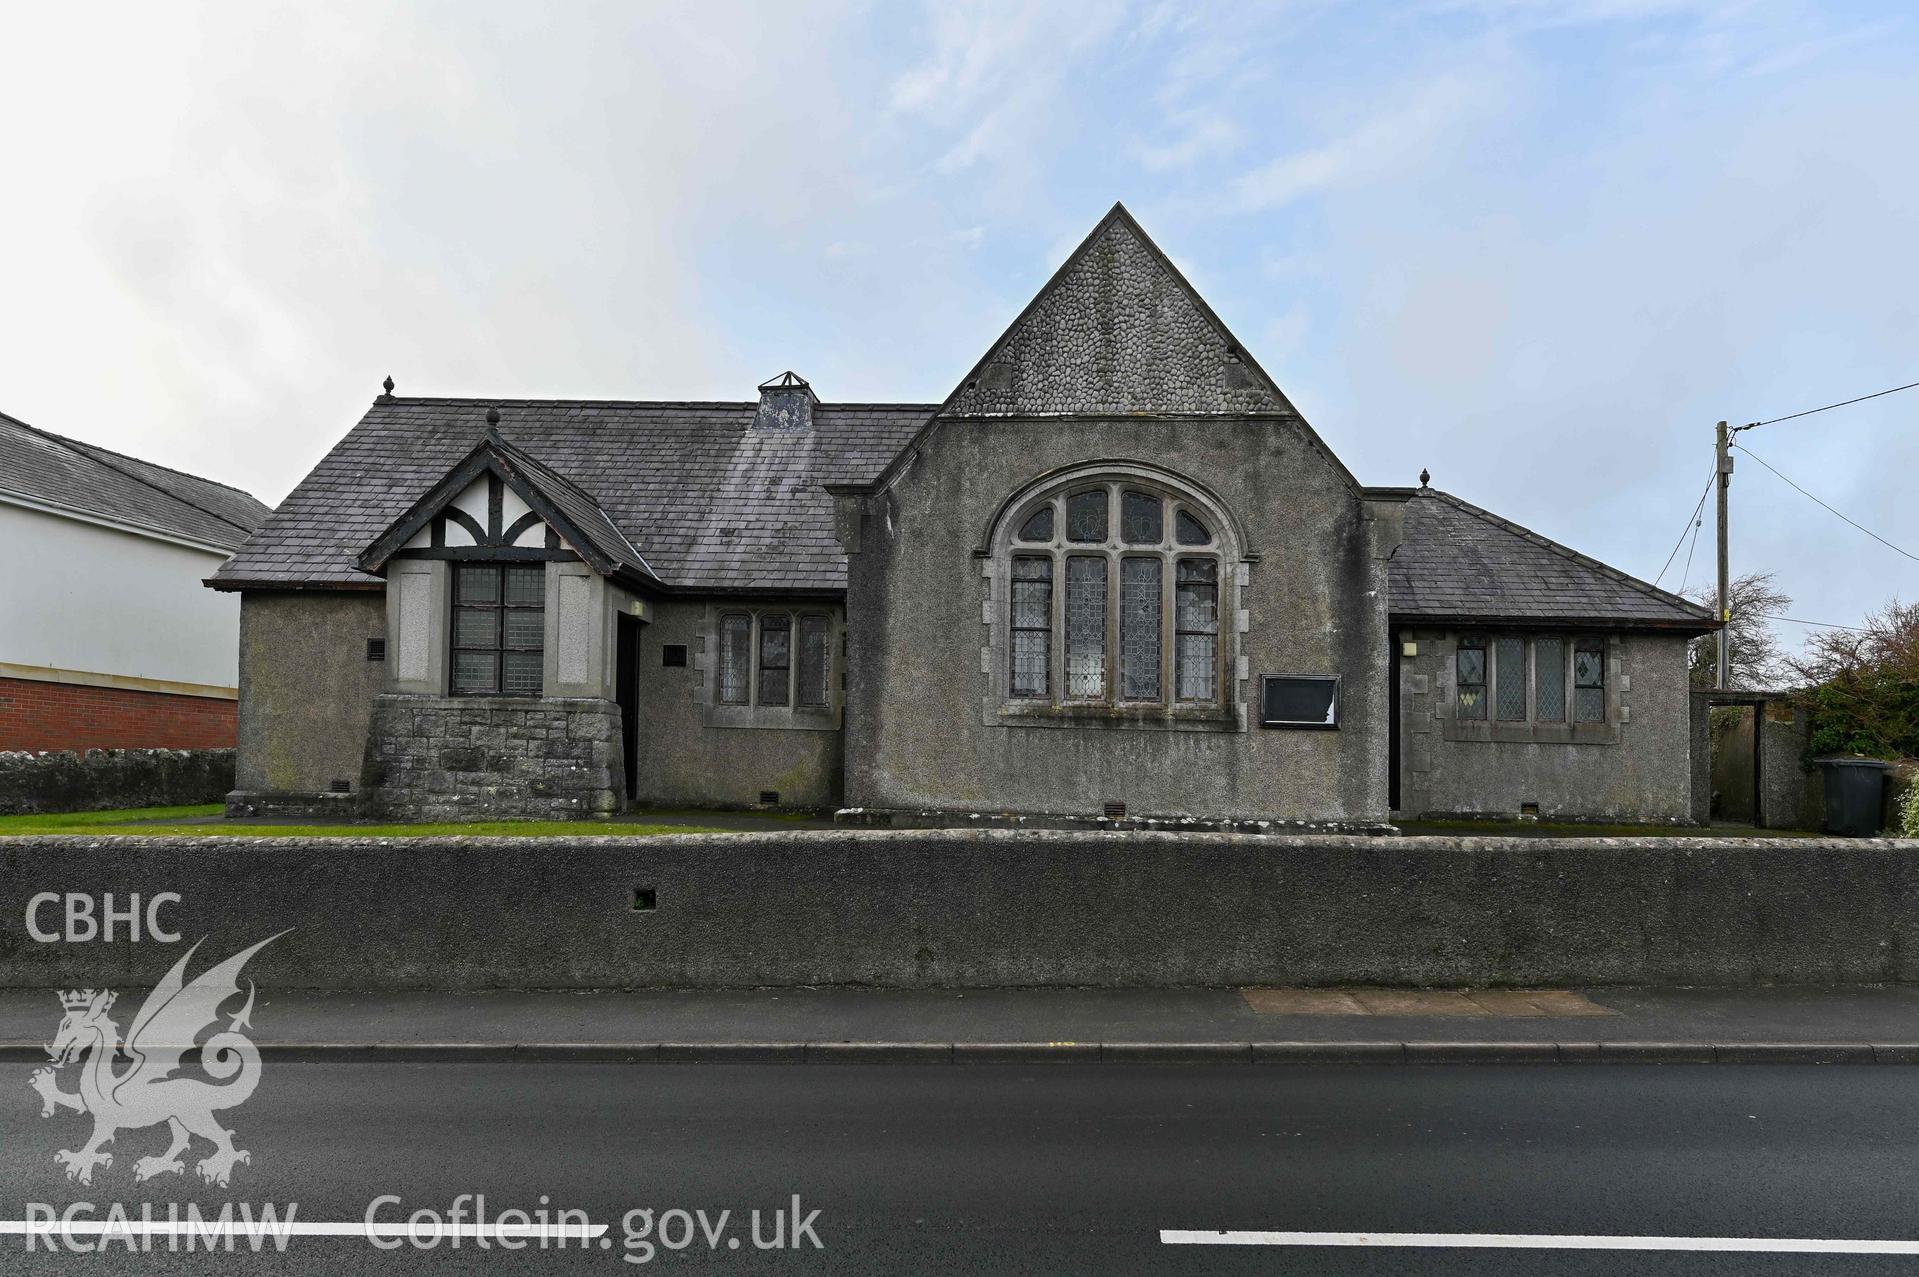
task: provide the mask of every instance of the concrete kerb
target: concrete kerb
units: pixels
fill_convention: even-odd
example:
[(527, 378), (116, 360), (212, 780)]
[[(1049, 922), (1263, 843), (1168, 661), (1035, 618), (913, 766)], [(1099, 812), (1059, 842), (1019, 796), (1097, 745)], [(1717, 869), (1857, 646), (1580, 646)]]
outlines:
[[(1368, 1064), (1373, 1065), (1542, 1064), (1634, 1064), (1919, 1065), (1919, 1043), (1807, 1042), (1397, 1042), (1393, 1041), (1114, 1043), (1041, 1042), (1029, 1043), (841, 1042), (791, 1041), (690, 1043), (508, 1042), (263, 1043), (258, 1046), (263, 1061), (286, 1063), (366, 1064), (397, 1063), (470, 1064), (504, 1063), (869, 1065), (874, 1064), (963, 1065), (1009, 1064), (1204, 1065)], [(46, 1064), (49, 1058), (40, 1043), (0, 1042), (0, 1064)]]

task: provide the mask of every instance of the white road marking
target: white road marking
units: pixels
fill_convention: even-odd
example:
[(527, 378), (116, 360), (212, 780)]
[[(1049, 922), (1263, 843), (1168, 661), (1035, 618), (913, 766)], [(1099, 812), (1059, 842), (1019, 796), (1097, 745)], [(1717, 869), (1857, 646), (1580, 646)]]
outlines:
[(1316, 1247), (1362, 1247), (1684, 1251), (1919, 1255), (1919, 1240), (1825, 1239), (1520, 1234), (1265, 1231), (1214, 1231), (1161, 1229), (1160, 1241), (1170, 1245), (1254, 1245)]
[[(0, 1220), (0, 1236), (33, 1234), (40, 1236), (142, 1236), (252, 1239), (294, 1235), (406, 1239), (413, 1235), (407, 1223), (254, 1220), (211, 1217), (198, 1220)], [(607, 1234), (609, 1224), (537, 1224), (463, 1223), (455, 1225), (441, 1222), (420, 1228), (420, 1236), (498, 1239), (505, 1238), (559, 1240), (593, 1239)]]

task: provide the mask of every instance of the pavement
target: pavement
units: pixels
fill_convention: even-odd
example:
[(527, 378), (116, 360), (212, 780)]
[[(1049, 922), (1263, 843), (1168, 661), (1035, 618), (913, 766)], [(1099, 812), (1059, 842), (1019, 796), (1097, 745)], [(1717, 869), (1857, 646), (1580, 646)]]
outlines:
[[(90, 1185), (67, 1181), (52, 1154), (85, 1140), (87, 1119), (69, 1111), (41, 1119), (21, 1064), (0, 1065), (0, 1221), (50, 1214), (100, 1220), (119, 1202), (132, 1215), (273, 1205), (307, 1224), (405, 1223), (409, 1216), (572, 1210), (607, 1232), (566, 1250), (373, 1244), (365, 1235), (286, 1237), (284, 1252), (207, 1254), (170, 1238), (79, 1253), (0, 1234), (0, 1273), (327, 1274), (676, 1272), (898, 1274), (1602, 1274), (1846, 1275), (1912, 1272), (1912, 1255), (1767, 1252), (1780, 1238), (1858, 1247), (1919, 1238), (1919, 1075), (1910, 1069), (1502, 1067), (1168, 1067), (839, 1068), (391, 1063), (361, 1066), (267, 1065), (250, 1100), (219, 1115), (249, 1157), (224, 1188), (202, 1183), (192, 1166), (137, 1183), (134, 1163), (166, 1146), (164, 1128), (122, 1129)], [(1190, 1245), (1164, 1240), (1190, 1232), (1237, 1235), (1250, 1245)], [(1643, 1249), (1678, 1243), (1743, 1247), (1714, 1253)]]
[[(1422, 1062), (1919, 1063), (1919, 986), (1784, 987), (1600, 988), (1540, 991), (1187, 989), (875, 990), (336, 992), (259, 990), (249, 1030), (265, 1058), (287, 1061), (445, 1061), (865, 1063), (1418, 1063)], [(42, 1062), (60, 1012), (53, 990), (0, 990), (0, 1061)], [(137, 995), (122, 990), (123, 1025)]]

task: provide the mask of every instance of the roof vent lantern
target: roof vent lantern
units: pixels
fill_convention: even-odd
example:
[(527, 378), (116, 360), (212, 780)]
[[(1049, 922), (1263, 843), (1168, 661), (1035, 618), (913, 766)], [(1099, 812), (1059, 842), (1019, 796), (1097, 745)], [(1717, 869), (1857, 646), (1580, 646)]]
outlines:
[(753, 425), (753, 429), (793, 431), (809, 430), (812, 426), (813, 408), (818, 402), (807, 381), (789, 370), (759, 386), (759, 402)]

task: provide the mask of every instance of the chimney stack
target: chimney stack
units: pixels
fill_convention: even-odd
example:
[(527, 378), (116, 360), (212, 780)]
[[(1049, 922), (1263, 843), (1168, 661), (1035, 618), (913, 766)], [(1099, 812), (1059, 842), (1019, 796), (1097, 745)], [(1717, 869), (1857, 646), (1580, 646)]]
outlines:
[(811, 429), (813, 408), (818, 401), (807, 382), (790, 370), (758, 386), (760, 397), (753, 428), (759, 430), (803, 431)]

